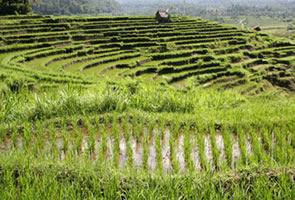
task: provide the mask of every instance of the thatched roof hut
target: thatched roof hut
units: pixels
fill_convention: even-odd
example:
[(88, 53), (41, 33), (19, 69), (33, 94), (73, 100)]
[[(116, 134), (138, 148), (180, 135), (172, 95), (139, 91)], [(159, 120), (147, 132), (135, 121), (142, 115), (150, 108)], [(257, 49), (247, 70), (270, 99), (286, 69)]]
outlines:
[(170, 22), (170, 14), (168, 10), (158, 10), (156, 13), (156, 20), (161, 23)]
[(253, 29), (251, 30), (254, 30), (258, 32), (259, 31), (261, 31), (261, 28), (259, 26), (255, 26), (251, 28)]

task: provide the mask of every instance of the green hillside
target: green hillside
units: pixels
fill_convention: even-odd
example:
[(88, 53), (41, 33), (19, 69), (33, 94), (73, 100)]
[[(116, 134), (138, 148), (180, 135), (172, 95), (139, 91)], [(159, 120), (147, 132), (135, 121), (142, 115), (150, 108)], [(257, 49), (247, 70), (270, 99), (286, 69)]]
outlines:
[(267, 35), (225, 25), (221, 25), (197, 18), (181, 17), (173, 17), (172, 22), (168, 24), (160, 24), (151, 17), (63, 17), (41, 16), (13, 16), (9, 17), (1, 17), (0, 25), (1, 33), (1, 44), (0, 48), (2, 69), (2, 79), (10, 75), (11, 71), (18, 72), (26, 79), (33, 82), (54, 86), (59, 83), (71, 82), (87, 86), (95, 82), (102, 76), (115, 80), (125, 79), (129, 77), (151, 83), (169, 84), (179, 87), (195, 85), (202, 87), (227, 88), (234, 88), (243, 93), (257, 93), (269, 89), (279, 89), (294, 91), (294, 78), (295, 44), (287, 41), (280, 41)]

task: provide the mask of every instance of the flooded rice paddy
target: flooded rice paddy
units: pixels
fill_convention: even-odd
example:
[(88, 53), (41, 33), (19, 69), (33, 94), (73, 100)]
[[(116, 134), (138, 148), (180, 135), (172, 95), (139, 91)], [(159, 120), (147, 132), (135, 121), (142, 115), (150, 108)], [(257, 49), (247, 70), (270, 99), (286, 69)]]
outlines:
[[(253, 150), (253, 139), (250, 135), (246, 135), (245, 140), (241, 141), (239, 135), (230, 134), (229, 146), (226, 145), (224, 134), (217, 132), (214, 136), (216, 146), (214, 146), (210, 134), (191, 132), (188, 134), (181, 132), (174, 135), (168, 127), (161, 131), (154, 129), (150, 131), (145, 127), (140, 135), (130, 130), (127, 134), (120, 130), (116, 135), (110, 128), (103, 135), (101, 132), (91, 131), (86, 128), (77, 131), (69, 131), (67, 132), (59, 131), (53, 136), (48, 133), (38, 134), (32, 134), (26, 137), (22, 134), (9, 135), (1, 139), (0, 152), (21, 151), (31, 153), (36, 156), (42, 156), (55, 159), (61, 161), (68, 159), (79, 158), (88, 159), (93, 162), (103, 162), (112, 164), (121, 169), (126, 167), (139, 168), (144, 168), (153, 171), (160, 169), (167, 173), (174, 170), (183, 171), (189, 167), (194, 170), (201, 170), (206, 165), (213, 169), (223, 166), (230, 168), (235, 168), (240, 163), (246, 162), (242, 155), (247, 158), (255, 156)], [(262, 150), (264, 145), (262, 138), (259, 135), (257, 141)], [(277, 142), (272, 133), (271, 139), (272, 141), (272, 148), (276, 148)], [(273, 158), (272, 151), (264, 153)], [(197, 141), (201, 138), (196, 134), (203, 134), (202, 141)], [(247, 152), (242, 152), (244, 147)], [(216, 166), (218, 162), (220, 166)]]

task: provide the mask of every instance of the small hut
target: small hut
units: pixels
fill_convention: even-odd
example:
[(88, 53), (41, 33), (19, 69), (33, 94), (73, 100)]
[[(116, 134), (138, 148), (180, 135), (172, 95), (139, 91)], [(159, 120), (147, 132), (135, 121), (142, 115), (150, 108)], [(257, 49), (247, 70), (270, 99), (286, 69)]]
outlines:
[(156, 20), (161, 23), (165, 23), (170, 22), (170, 15), (169, 10), (158, 10), (156, 13)]
[(261, 29), (259, 26), (255, 26), (251, 28), (253, 29), (251, 30), (254, 30), (258, 32), (262, 30)]

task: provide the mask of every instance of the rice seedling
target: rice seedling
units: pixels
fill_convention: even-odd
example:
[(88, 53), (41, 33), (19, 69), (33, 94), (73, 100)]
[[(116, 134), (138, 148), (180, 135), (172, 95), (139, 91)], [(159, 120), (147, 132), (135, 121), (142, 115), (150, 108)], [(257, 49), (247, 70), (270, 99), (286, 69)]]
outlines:
[(225, 126), (224, 126), (222, 131), (225, 147), (225, 153), (228, 167), (232, 168), (234, 165), (232, 155), (233, 150), (232, 147), (232, 135), (231, 135), (229, 127)]
[(24, 126), (24, 131), (23, 135), (24, 133), (22, 140), (23, 138), (22, 143), (22, 145), (24, 152), (28, 152), (29, 154), (30, 148), (30, 144), (32, 137), (32, 127), (30, 123), (26, 123)]
[(174, 122), (171, 127), (170, 132), (169, 142), (170, 154), (170, 161), (173, 171), (173, 172), (177, 173), (179, 170), (179, 163), (176, 157), (175, 146), (175, 137), (176, 139), (179, 131), (179, 124), (176, 122)]
[(49, 153), (48, 151), (49, 156), (50, 156), (56, 161), (59, 157), (60, 153), (61, 155), (60, 148), (58, 148), (58, 144), (57, 140), (58, 136), (55, 125), (54, 123), (51, 123), (48, 128), (48, 135), (49, 133), (48, 139), (49, 137), (48, 141), (51, 147)]
[(128, 168), (132, 168), (133, 166), (133, 151), (131, 145), (131, 130), (129, 128), (129, 124), (128, 126), (129, 120), (128, 118), (123, 118), (123, 129), (126, 143), (127, 149), (127, 164)]
[(201, 168), (204, 170), (209, 170), (209, 164), (206, 158), (205, 150), (204, 133), (204, 129), (202, 125), (200, 124), (198, 124), (198, 132), (196, 133), (197, 139), (199, 150), (199, 155)]
[(190, 127), (188, 126), (186, 126), (184, 132), (184, 155), (185, 159), (186, 167), (188, 170), (193, 171), (194, 169), (194, 168), (191, 157), (192, 148), (191, 146), (191, 142)]
[(264, 161), (263, 158), (263, 157), (261, 149), (261, 145), (259, 144), (259, 140), (257, 134), (258, 136), (258, 131), (253, 127), (247, 127), (247, 130), (249, 130), (249, 134), (251, 138), (251, 142), (252, 146), (255, 159), (256, 162), (260, 163)]
[(295, 127), (294, 123), (290, 124), (289, 123), (289, 128), (290, 138), (290, 142), (291, 146), (295, 149)]
[(34, 137), (34, 143), (32, 153), (35, 157), (39, 157), (37, 156), (43, 157), (44, 153), (45, 143), (46, 137), (45, 139), (45, 134), (44, 132), (42, 123), (39, 121), (37, 121), (36, 126), (37, 132), (35, 132)]
[(263, 126), (260, 130), (261, 137), (262, 141), (262, 145), (264, 152), (265, 150), (264, 157), (265, 158), (263, 158), (265, 162), (270, 163), (273, 157), (273, 148), (272, 143), (271, 134), (269, 130), (269, 127), (267, 126)]
[(102, 142), (101, 140), (101, 145), (99, 155), (99, 159), (100, 163), (104, 163), (105, 159), (106, 161), (107, 155), (107, 149), (108, 151), (107, 144), (107, 137), (108, 137), (107, 135), (106, 128), (104, 124), (101, 124), (101, 129), (100, 127), (101, 135), (102, 139), (101, 137)]
[(283, 126), (279, 128), (277, 127), (274, 128), (274, 134), (277, 144), (277, 150), (276, 154), (277, 156), (278, 162), (285, 164), (289, 163), (290, 158), (288, 154), (290, 151), (288, 150), (293, 148), (288, 144), (288, 132), (286, 126), (287, 125), (281, 125)]
[(12, 149), (17, 150), (18, 148), (18, 143), (17, 139), (19, 131), (17, 127), (13, 128), (12, 127), (11, 141), (11, 145)]
[(249, 152), (247, 152), (247, 137), (245, 133), (244, 128), (242, 126), (238, 126), (237, 129), (237, 133), (239, 137), (238, 136), (239, 145), (241, 152), (241, 158), (244, 165), (248, 165), (249, 163), (249, 162), (248, 158), (247, 153), (251, 153)]
[(150, 169), (149, 168), (148, 160), (150, 151), (149, 147), (150, 143), (150, 138), (152, 138), (154, 134), (154, 122), (152, 121), (151, 120), (148, 124), (148, 129), (147, 134), (144, 135), (143, 142), (143, 159), (142, 157), (143, 168), (146, 170)]
[(114, 164), (115, 168), (118, 168), (119, 167), (119, 163), (120, 147), (120, 131), (118, 126), (117, 117), (115, 114), (113, 118), (112, 122), (113, 121), (112, 125), (112, 129), (114, 140), (113, 157), (114, 155), (113, 162), (113, 166)]
[(67, 120), (65, 119), (62, 120), (61, 129), (62, 145), (61, 160), (62, 160), (66, 157), (67, 153), (69, 150), (70, 135), (68, 131), (67, 122)]
[(72, 132), (73, 144), (72, 148), (74, 152), (73, 152), (76, 157), (79, 157), (80, 153), (81, 155), (82, 145), (83, 137), (84, 137), (83, 133), (82, 133), (80, 128), (78, 124), (79, 119), (75, 118), (73, 118), (72, 121), (73, 128)]
[(285, 139), (286, 159), (287, 163), (292, 163), (294, 160), (294, 154), (293, 152), (294, 150), (291, 144), (291, 134), (292, 134), (288, 128), (287, 125), (283, 125), (282, 130), (281, 130), (283, 133)]
[(93, 160), (94, 157), (95, 159), (95, 149), (96, 137), (96, 133), (92, 123), (90, 119), (88, 118), (85, 119), (85, 124), (88, 132), (87, 139), (87, 148), (85, 152), (85, 156), (89, 159), (89, 158)]
[(210, 132), (210, 136), (211, 146), (213, 154), (213, 162), (216, 170), (218, 170), (220, 166), (220, 161), (219, 159), (220, 151), (217, 146), (216, 141), (216, 133), (214, 123), (212, 126), (211, 124), (209, 128)]
[(159, 129), (155, 135), (155, 140), (156, 156), (156, 166), (157, 170), (161, 173), (163, 172), (163, 168), (162, 151), (162, 147), (161, 142), (162, 134), (164, 134), (160, 131), (158, 131), (162, 128), (158, 127)]

